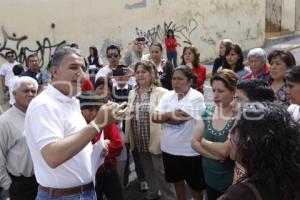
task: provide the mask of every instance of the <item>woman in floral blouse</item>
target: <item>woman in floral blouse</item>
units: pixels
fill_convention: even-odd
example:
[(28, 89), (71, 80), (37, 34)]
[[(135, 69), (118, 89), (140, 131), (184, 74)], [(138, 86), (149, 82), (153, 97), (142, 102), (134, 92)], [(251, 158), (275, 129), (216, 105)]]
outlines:
[(287, 70), (296, 65), (296, 62), (294, 57), (292, 53), (288, 51), (280, 50), (273, 50), (268, 56), (268, 61), (270, 64), (270, 75), (271, 79), (270, 84), (275, 94), (275, 102), (279, 103), (287, 107), (288, 107), (289, 104), (286, 93), (286, 87), (284, 78), (287, 71)]

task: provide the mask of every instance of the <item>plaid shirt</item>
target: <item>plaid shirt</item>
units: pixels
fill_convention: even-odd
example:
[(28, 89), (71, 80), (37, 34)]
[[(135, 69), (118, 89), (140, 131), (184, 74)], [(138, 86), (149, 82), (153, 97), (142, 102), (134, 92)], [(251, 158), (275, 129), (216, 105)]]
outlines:
[(134, 142), (135, 146), (139, 152), (149, 152), (148, 147), (149, 149), (150, 129), (150, 117), (149, 113), (150, 105), (150, 97), (152, 90), (152, 88), (150, 88), (147, 93), (146, 93), (141, 96), (137, 93), (134, 100), (133, 104), (133, 108), (131, 114), (131, 125), (133, 129), (133, 134)]

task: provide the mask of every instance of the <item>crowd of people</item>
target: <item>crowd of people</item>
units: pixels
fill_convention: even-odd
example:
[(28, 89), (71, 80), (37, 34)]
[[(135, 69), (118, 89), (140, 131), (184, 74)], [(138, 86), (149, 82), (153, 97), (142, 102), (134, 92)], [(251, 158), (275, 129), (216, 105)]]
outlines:
[[(129, 49), (122, 56), (120, 47), (112, 44), (106, 48), (106, 65), (94, 46), (89, 47), (89, 56), (85, 58), (76, 44), (67, 45), (59, 48), (52, 55), (48, 71), (39, 67), (39, 57), (35, 54), (29, 55), (26, 61), (27, 68), (16, 61), (16, 54), (9, 50), (5, 55), (7, 62), (0, 67), (0, 75), (3, 92), (9, 96), (10, 108), (0, 115), (0, 186), (2, 195), (9, 196), (11, 200), (78, 199), (92, 199), (123, 200), (126, 187), (129, 183), (130, 157), (132, 157), (140, 188), (145, 194), (146, 200), (186, 200), (188, 195), (187, 188), (193, 200), (228, 200), (251, 199), (300, 200), (300, 66), (296, 66), (295, 58), (290, 51), (276, 49), (267, 54), (263, 48), (252, 48), (246, 56), (247, 64), (240, 46), (229, 39), (221, 40), (219, 48), (219, 57), (215, 59), (210, 81), (214, 102), (204, 103), (204, 83), (207, 78), (207, 68), (200, 63), (200, 53), (196, 47), (186, 45), (180, 57), (181, 62), (177, 62), (177, 43), (173, 31), (169, 30), (163, 44), (158, 42), (149, 43), (149, 54), (145, 54), (146, 40), (142, 37), (134, 38)], [(102, 151), (96, 156), (104, 160), (101, 166), (92, 173), (93, 153), (100, 145)]]

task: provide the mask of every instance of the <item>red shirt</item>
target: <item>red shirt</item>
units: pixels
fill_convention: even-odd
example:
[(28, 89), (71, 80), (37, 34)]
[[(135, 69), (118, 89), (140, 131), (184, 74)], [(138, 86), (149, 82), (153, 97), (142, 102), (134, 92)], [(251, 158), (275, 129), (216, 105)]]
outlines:
[(93, 85), (89, 78), (85, 78), (87, 77), (83, 78), (85, 79), (81, 87), (81, 89), (83, 92), (86, 91), (93, 91), (94, 89)]
[(251, 72), (244, 77), (243, 76), (243, 80), (257, 79), (266, 81), (268, 82), (270, 78), (269, 74), (270, 72), (270, 67), (266, 64), (265, 64), (261, 73), (259, 74), (258, 75)]
[[(116, 124), (112, 124), (103, 128), (104, 135), (104, 139), (106, 139), (110, 140), (110, 142), (108, 146), (108, 152), (109, 152), (105, 159), (105, 163), (109, 162), (113, 164), (116, 168), (117, 162), (116, 157), (119, 156), (123, 148), (123, 142), (119, 132), (118, 128)], [(95, 136), (92, 141), (93, 144), (100, 140), (100, 134), (99, 134)], [(103, 171), (102, 166), (104, 165), (100, 166), (97, 173)]]
[(196, 90), (197, 90), (202, 93), (204, 93), (203, 89), (203, 85), (206, 79), (206, 67), (202, 65), (201, 65), (197, 67), (193, 67), (192, 69), (193, 73), (197, 76), (196, 83)]
[(166, 37), (165, 40), (165, 44), (167, 51), (168, 52), (172, 52), (176, 51), (177, 43), (176, 39), (171, 37), (170, 38)]

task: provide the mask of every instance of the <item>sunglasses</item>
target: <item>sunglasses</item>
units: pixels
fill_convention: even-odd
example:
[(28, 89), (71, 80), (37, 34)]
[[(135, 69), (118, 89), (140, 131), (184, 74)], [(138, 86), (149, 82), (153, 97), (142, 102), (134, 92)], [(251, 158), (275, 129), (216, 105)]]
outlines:
[(118, 58), (120, 56), (117, 54), (109, 54), (108, 53), (107, 58)]

